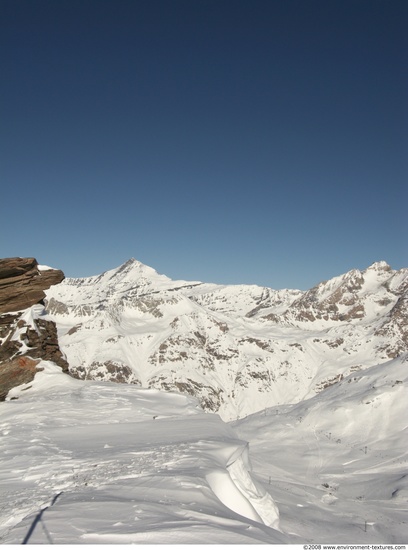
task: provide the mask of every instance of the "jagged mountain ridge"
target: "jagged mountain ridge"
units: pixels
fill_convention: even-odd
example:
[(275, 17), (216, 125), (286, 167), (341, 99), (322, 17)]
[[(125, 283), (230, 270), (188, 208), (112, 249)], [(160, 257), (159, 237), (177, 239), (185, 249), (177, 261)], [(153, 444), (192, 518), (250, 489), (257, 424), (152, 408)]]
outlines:
[(275, 290), (254, 285), (222, 285), (184, 281), (174, 281), (132, 258), (118, 268), (97, 276), (80, 279), (67, 279), (47, 291), (46, 306), (50, 317), (58, 326), (60, 346), (66, 355), (72, 374), (80, 378), (106, 379), (196, 395), (205, 409), (219, 414), (228, 420), (280, 404), (299, 402), (355, 371), (379, 364), (406, 352), (408, 348), (407, 303), (408, 269), (394, 271), (384, 262), (378, 262), (363, 271), (355, 270), (320, 284), (308, 291), (292, 290)]

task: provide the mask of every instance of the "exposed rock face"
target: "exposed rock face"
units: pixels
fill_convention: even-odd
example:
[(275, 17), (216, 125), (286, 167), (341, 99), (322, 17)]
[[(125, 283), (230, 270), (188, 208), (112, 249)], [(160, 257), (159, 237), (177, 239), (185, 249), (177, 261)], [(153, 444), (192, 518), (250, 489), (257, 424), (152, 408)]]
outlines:
[(45, 318), (45, 310), (41, 304), (45, 296), (44, 290), (64, 279), (64, 274), (59, 270), (49, 269), (39, 269), (37, 262), (34, 258), (9, 258), (0, 260), (0, 400), (4, 400), (10, 390), (15, 386), (30, 382), (34, 377), (37, 371), (37, 364), (42, 360), (48, 360), (52, 361), (61, 367), (63, 371), (68, 372), (68, 365), (59, 347), (56, 326), (52, 320)]
[(370, 311), (366, 311), (367, 306), (371, 309), (378, 306), (381, 317), (389, 305), (395, 303), (396, 297), (400, 296), (407, 292), (408, 269), (404, 268), (398, 272), (393, 271), (389, 265), (384, 262), (377, 262), (362, 272), (354, 269), (343, 275), (320, 283), (311, 289), (303, 293), (291, 303), (289, 307), (278, 314), (272, 313), (263, 316), (264, 319), (277, 323), (292, 324), (299, 326), (313, 322), (321, 321), (329, 325), (365, 320), (371, 316)]
[(388, 315), (384, 324), (377, 329), (376, 334), (378, 336), (385, 336), (387, 339), (387, 343), (382, 348), (389, 358), (395, 358), (401, 355), (408, 350), (408, 295), (405, 293), (399, 297), (397, 302)]
[[(36, 371), (36, 365), (42, 360), (48, 360), (52, 361), (62, 368), (64, 372), (68, 372), (68, 365), (59, 347), (56, 326), (53, 321), (36, 317), (35, 313), (28, 320), (24, 319), (22, 314), (6, 314), (0, 315), (0, 400), (4, 400), (9, 390), (18, 385), (29, 382), (34, 378)], [(43, 313), (43, 308), (39, 305), (39, 312)]]
[(141, 385), (141, 381), (137, 378), (132, 370), (128, 365), (113, 360), (109, 360), (102, 363), (97, 361), (92, 363), (89, 367), (78, 366), (70, 371), (72, 377), (82, 380), (88, 379), (95, 380), (104, 380), (108, 379), (113, 382)]
[(53, 269), (39, 270), (37, 262), (35, 258), (22, 258), (17, 257), (13, 258), (0, 259), (0, 313), (22, 310), (42, 301), (45, 296), (44, 290), (48, 289), (52, 285), (59, 283), (64, 279), (64, 275), (62, 271)]
[(4, 401), (9, 391), (14, 387), (31, 382), (38, 371), (37, 366), (40, 361), (32, 359), (28, 357), (21, 357), (21, 356), (1, 364), (0, 373), (0, 401)]

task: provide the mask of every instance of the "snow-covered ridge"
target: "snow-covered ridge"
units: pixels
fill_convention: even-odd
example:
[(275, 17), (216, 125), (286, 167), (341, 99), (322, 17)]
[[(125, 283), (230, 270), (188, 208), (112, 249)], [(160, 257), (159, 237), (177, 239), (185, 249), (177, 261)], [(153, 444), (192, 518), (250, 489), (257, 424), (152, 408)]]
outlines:
[(221, 414), (227, 421), (274, 405), (297, 402), (312, 395), (353, 372), (375, 365), (402, 354), (408, 349), (407, 307), (408, 269), (394, 271), (384, 262), (377, 262), (363, 271), (355, 270), (322, 283), (308, 291), (271, 289), (254, 285), (222, 285), (172, 280), (132, 258), (118, 268), (94, 277), (79, 279), (67, 279), (47, 291), (47, 310), (59, 328), (60, 345), (67, 357), (72, 373), (82, 378), (106, 379), (197, 396), (205, 409)]

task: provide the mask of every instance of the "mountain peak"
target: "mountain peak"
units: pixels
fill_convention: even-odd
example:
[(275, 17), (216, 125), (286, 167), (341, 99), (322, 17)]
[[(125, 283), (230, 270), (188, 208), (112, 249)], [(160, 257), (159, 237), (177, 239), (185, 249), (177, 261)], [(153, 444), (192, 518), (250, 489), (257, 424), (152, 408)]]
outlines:
[(375, 262), (367, 268), (367, 271), (371, 270), (376, 271), (385, 271), (387, 272), (392, 270), (388, 263), (384, 261), (378, 261), (376, 262)]
[(154, 279), (158, 278), (162, 280), (164, 279), (169, 280), (167, 276), (159, 274), (155, 269), (151, 267), (144, 264), (136, 259), (132, 257), (125, 262), (117, 268), (112, 270), (110, 273), (112, 273), (112, 277), (118, 278), (118, 275), (121, 279), (125, 278), (133, 279), (133, 280), (141, 278)]
[[(116, 271), (122, 270), (135, 267), (138, 268), (149, 267), (133, 257), (131, 257), (122, 264), (117, 268), (116, 267)], [(152, 269), (154, 268), (149, 268)]]

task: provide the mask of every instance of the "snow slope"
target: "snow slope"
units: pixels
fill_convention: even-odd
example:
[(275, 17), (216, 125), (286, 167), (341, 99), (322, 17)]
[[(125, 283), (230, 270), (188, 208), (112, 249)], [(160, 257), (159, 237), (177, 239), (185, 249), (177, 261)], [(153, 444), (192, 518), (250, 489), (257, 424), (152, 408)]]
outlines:
[(232, 423), (237, 434), (250, 442), (253, 475), (268, 487), (280, 510), (280, 524), (283, 532), (295, 534), (305, 540), (318, 543), (361, 543), (406, 544), (408, 540), (408, 423), (407, 406), (408, 400), (407, 381), (408, 353), (404, 356), (351, 375), (313, 397), (298, 404), (272, 408)]
[(220, 543), (287, 542), (288, 538), (279, 531), (278, 511), (271, 497), (260, 484), (251, 480), (247, 445), (216, 415), (205, 414), (192, 397), (106, 382), (81, 381), (71, 378), (50, 362), (43, 361), (39, 366), (45, 370), (38, 372), (32, 384), (13, 389), (6, 402), (0, 403), (0, 539), (2, 543), (202, 543)]
[[(216, 415), (204, 413), (192, 397), (114, 383), (76, 380), (61, 373), (61, 369), (48, 362), (40, 363), (43, 369), (29, 386), (22, 386), (10, 392), (8, 401), (0, 403), (0, 542), (5, 543), (75, 543), (79, 544), (120, 543), (283, 543), (405, 544), (408, 539), (407, 413), (407, 355), (349, 376), (310, 399), (297, 404), (274, 407), (227, 425)], [(254, 470), (249, 475), (249, 456)]]
[(249, 285), (220, 285), (172, 280), (135, 260), (131, 259), (118, 268), (98, 276), (81, 279), (67, 279), (47, 290), (47, 311), (58, 327), (61, 348), (66, 355), (72, 373), (82, 379), (111, 380), (197, 396), (204, 410), (218, 413), (227, 421), (273, 406), (298, 402), (313, 395), (351, 373), (385, 362), (408, 351), (408, 269), (394, 271), (384, 262), (377, 262), (364, 271), (355, 270), (320, 284), (306, 292), (295, 290), (276, 290)]

